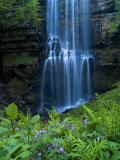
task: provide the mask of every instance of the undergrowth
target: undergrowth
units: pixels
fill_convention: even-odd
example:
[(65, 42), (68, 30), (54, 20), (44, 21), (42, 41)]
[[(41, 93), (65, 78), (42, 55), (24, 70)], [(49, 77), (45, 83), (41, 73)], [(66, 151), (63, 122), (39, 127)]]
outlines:
[(3, 160), (120, 160), (120, 84), (117, 84), (117, 87), (101, 96), (97, 95), (96, 100), (92, 101), (85, 106), (75, 109), (68, 113), (60, 115), (57, 114), (55, 110), (49, 113), (49, 119), (47, 123), (43, 123), (39, 115), (33, 116), (28, 112), (26, 116), (18, 110), (17, 106), (13, 103), (8, 106), (1, 114), (0, 119), (0, 159)]

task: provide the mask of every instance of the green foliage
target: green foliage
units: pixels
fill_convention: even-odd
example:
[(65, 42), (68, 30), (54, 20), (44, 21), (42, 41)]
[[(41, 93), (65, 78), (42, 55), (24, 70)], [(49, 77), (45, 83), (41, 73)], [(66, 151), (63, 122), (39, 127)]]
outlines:
[(18, 111), (17, 107), (14, 103), (8, 106), (5, 110), (5, 115), (0, 116), (0, 158), (3, 160), (28, 160), (32, 159), (39, 160), (81, 160), (119, 160), (120, 158), (120, 95), (120, 84), (117, 84), (117, 88), (113, 89), (114, 90), (108, 92), (103, 95), (96, 97), (96, 100), (92, 101), (87, 105), (80, 108), (75, 109), (69, 113), (60, 115), (54, 111), (49, 114), (49, 120), (43, 123), (41, 120), (39, 115), (32, 116), (29, 112), (25, 115)]
[(115, 0), (115, 7), (117, 12), (116, 17), (113, 22), (113, 19), (109, 26), (109, 32), (110, 36), (118, 30), (120, 25), (120, 0)]
[(109, 28), (109, 34), (111, 35), (116, 32), (120, 24), (120, 21), (116, 20), (118, 21), (114, 20), (116, 21), (110, 23)]
[(11, 120), (16, 120), (16, 119), (18, 115), (18, 110), (16, 104), (13, 103), (9, 105), (5, 110), (6, 110), (6, 114), (8, 115)]
[(4, 26), (6, 25), (8, 26), (20, 24), (24, 24), (37, 25), (39, 24), (39, 19), (40, 21), (38, 14), (38, 1), (36, 0), (28, 0), (30, 1), (22, 0), (0, 0), (0, 24)]

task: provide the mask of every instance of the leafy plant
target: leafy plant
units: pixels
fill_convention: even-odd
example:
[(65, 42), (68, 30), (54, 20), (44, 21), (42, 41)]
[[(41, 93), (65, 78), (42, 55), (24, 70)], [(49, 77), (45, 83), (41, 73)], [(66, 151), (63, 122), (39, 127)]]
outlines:
[(10, 0), (12, 1), (6, 0), (0, 0), (0, 24), (3, 26), (7, 25), (8, 26), (20, 24), (29, 24), (33, 26), (34, 25), (38, 25), (40, 20), (39, 18), (38, 11), (39, 7), (38, 9), (39, 4), (38, 6), (38, 1), (36, 0), (24, 1), (26, 0)]
[(49, 117), (48, 121), (42, 122), (39, 115), (32, 116), (29, 112), (26, 115), (18, 111), (17, 105), (13, 103), (5, 108), (5, 114), (1, 114), (0, 121), (0, 158), (3, 160), (34, 160), (32, 159), (39, 160), (76, 160), (113, 160), (120, 160), (120, 97), (120, 84), (117, 84), (117, 88), (104, 94), (96, 97), (96, 100), (94, 100), (80, 108), (75, 109), (71, 112), (60, 115), (54, 111), (49, 113)]
[(7, 116), (13, 121), (17, 119), (18, 114), (18, 110), (16, 104), (13, 103), (11, 104), (5, 109), (6, 111)]

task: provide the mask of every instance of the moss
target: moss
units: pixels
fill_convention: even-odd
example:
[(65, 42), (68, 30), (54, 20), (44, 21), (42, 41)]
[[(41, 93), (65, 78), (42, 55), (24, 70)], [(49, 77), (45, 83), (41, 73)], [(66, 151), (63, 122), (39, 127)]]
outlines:
[(14, 93), (16, 95), (22, 98), (23, 98), (25, 89), (26, 85), (25, 87), (25, 82), (16, 78), (12, 79), (8, 84), (8, 89)]
[(4, 66), (8, 66), (19, 65), (29, 65), (33, 63), (34, 59), (35, 58), (31, 55), (16, 55), (12, 54), (14, 55), (8, 55), (4, 57), (3, 62)]
[(115, 20), (110, 23), (109, 28), (109, 33), (111, 37), (112, 35), (113, 34), (117, 31), (119, 30), (120, 22), (120, 1), (119, 0), (115, 0), (114, 4), (115, 2), (115, 8), (117, 12)]

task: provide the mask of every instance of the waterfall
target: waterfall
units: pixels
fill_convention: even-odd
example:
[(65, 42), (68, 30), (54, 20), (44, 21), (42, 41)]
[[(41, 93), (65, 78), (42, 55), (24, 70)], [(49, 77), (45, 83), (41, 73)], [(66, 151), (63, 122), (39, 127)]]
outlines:
[(41, 101), (40, 110), (44, 110), (45, 107), (49, 109), (54, 106), (58, 112), (61, 112), (72, 107), (76, 107), (89, 101), (93, 94), (93, 65), (93, 58), (90, 52), (90, 28), (89, 22), (90, 4), (90, 0), (47, 0), (47, 28), (48, 40), (47, 45), (47, 56), (44, 65), (43, 73), (42, 78), (41, 97)]

